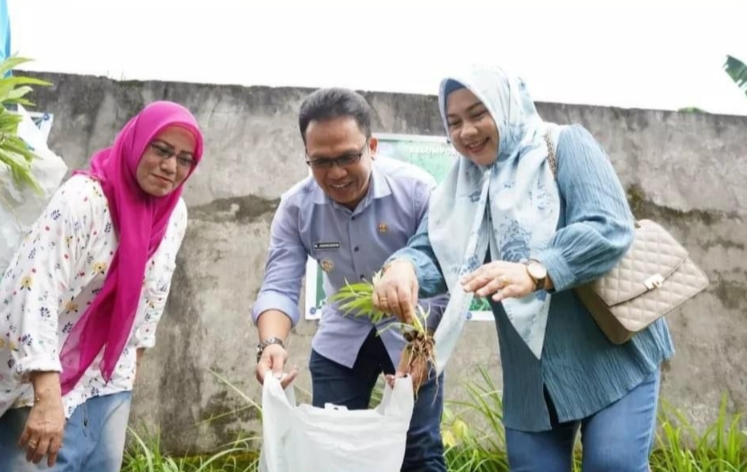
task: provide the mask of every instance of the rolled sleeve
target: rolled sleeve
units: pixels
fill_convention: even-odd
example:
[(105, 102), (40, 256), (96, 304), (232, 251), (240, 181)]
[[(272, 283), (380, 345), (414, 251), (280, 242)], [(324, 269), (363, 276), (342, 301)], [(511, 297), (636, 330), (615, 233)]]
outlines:
[(156, 335), (157, 323), (147, 323), (139, 327), (136, 332), (136, 348), (141, 349), (149, 349), (154, 347), (156, 342)]
[(17, 382), (25, 383), (30, 381), (30, 373), (37, 372), (62, 372), (62, 367), (59, 358), (59, 354), (56, 352), (43, 352), (33, 355), (22, 357), (16, 363), (12, 371), (13, 379)]
[(261, 314), (269, 310), (276, 310), (285, 313), (290, 319), (293, 326), (300, 320), (300, 311), (296, 303), (289, 297), (282, 293), (269, 290), (260, 293), (252, 308), (252, 314), (253, 322), (256, 324)]

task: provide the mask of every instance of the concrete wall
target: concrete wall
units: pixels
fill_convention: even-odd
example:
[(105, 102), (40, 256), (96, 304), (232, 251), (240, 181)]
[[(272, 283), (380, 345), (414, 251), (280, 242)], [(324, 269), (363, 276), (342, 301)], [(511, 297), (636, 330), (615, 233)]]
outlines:
[[(272, 217), (282, 192), (307, 174), (296, 122), (296, 113), (308, 89), (223, 86), (154, 82), (115, 82), (100, 78), (63, 75), (41, 75), (56, 84), (33, 95), (39, 109), (55, 113), (51, 145), (73, 168), (84, 165), (93, 151), (110, 143), (115, 132), (149, 100), (168, 99), (183, 103), (195, 113), (206, 134), (206, 158), (184, 194), (190, 209), (190, 221), (165, 317), (159, 329), (157, 347), (147, 354), (136, 390), (132, 426), (160, 426), (163, 445), (175, 452), (205, 451), (231, 440), (237, 433), (257, 430), (254, 412), (248, 408), (208, 422), (213, 417), (247, 406), (247, 402), (220, 382), (210, 370), (224, 376), (253, 400), (260, 401), (260, 390), (254, 378), (256, 334), (247, 317), (260, 286)], [(743, 139), (747, 118), (715, 115), (548, 104), (539, 104), (540, 113), (548, 121), (583, 124), (597, 137), (609, 153), (626, 188), (637, 217), (655, 217), (680, 239), (713, 281), (708, 291), (669, 318), (678, 351), (664, 371), (663, 398), (689, 412), (699, 427), (715, 416), (721, 393), (729, 393), (732, 410), (747, 410), (747, 341), (747, 222), (747, 142)], [(374, 130), (382, 132), (442, 135), (435, 97), (374, 93), (365, 94), (377, 111)], [(493, 323), (471, 322), (447, 373), (447, 398), (460, 397), (463, 383), (477, 378), (475, 366), (486, 366), (500, 385), (500, 365)], [(297, 385), (309, 389), (307, 358), (316, 323), (302, 321), (294, 330), (290, 346), (292, 361), (303, 370)]]

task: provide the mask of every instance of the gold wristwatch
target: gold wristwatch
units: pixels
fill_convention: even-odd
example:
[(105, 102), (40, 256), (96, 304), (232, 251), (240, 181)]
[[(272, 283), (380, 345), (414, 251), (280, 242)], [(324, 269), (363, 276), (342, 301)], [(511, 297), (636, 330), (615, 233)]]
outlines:
[(535, 260), (529, 260), (525, 262), (527, 269), (528, 274), (535, 284), (534, 291), (538, 291), (545, 288), (547, 275), (547, 270), (544, 265), (539, 262)]

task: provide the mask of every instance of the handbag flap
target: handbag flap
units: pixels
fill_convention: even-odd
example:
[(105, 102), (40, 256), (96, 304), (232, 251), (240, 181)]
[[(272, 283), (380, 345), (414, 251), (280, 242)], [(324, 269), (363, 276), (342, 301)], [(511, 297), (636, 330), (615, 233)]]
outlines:
[(616, 267), (599, 279), (591, 283), (590, 287), (611, 307), (618, 304), (626, 302), (650, 290), (657, 288), (677, 270), (689, 256), (687, 250), (681, 245), (665, 230), (655, 222), (648, 220), (641, 220), (637, 222), (634, 242), (622, 260)]

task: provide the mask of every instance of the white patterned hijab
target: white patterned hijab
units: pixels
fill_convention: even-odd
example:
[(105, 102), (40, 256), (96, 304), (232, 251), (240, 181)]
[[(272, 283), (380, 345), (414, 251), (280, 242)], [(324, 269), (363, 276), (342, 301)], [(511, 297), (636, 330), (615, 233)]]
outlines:
[[(439, 98), (440, 111), (448, 134), (446, 103), (448, 93), (461, 85), (471, 91), (487, 108), (498, 128), (499, 150), (495, 164), (481, 168), (462, 155), (431, 197), (428, 228), (430, 241), (452, 296), (435, 336), (437, 360), (441, 371), (452, 351), (466, 319), (473, 296), (464, 292), (458, 278), (476, 269), (486, 261), (488, 250), (492, 261), (524, 262), (537, 251), (546, 247), (556, 230), (559, 216), (560, 200), (555, 179), (547, 159), (548, 152), (544, 136), (549, 130), (557, 143), (558, 126), (542, 121), (522, 80), (499, 69), (475, 68), (466, 75), (446, 78), (441, 83)], [(551, 296), (546, 292), (540, 291), (519, 299), (507, 299), (502, 302), (511, 323), (537, 358), (541, 356)]]

